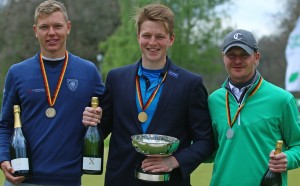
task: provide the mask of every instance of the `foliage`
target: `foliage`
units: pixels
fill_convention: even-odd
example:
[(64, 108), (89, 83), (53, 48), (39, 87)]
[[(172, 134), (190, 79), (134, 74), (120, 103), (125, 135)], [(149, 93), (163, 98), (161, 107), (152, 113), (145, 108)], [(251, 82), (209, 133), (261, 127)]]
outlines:
[(104, 55), (104, 59), (101, 65), (101, 69), (102, 71), (103, 77), (106, 77), (107, 72), (112, 68), (125, 65), (133, 62), (139, 60), (140, 56), (139, 48), (136, 39), (136, 33), (133, 21), (132, 22), (133, 11), (136, 7), (132, 5), (137, 5), (138, 2), (140, 6), (147, 4), (150, 0), (140, 0), (140, 2), (136, 0), (129, 0), (125, 1), (119, 0), (121, 13), (121, 25), (114, 34), (99, 46), (100, 50)]
[(68, 41), (68, 47), (78, 55), (84, 58), (92, 61), (97, 63), (99, 62), (95, 60), (98, 53), (98, 43), (105, 40), (109, 36), (110, 36), (119, 25), (120, 24), (119, 13), (119, 5), (117, 0), (90, 0), (86, 1), (78, 0), (64, 0), (69, 13), (72, 24), (72, 28), (71, 34)]
[(132, 63), (138, 60), (141, 56), (136, 37), (136, 32), (133, 21), (130, 20), (134, 12), (135, 4), (140, 7), (150, 3), (160, 3), (168, 6), (175, 12), (175, 42), (168, 54), (175, 63), (188, 69), (194, 72), (203, 74), (208, 78), (206, 79), (216, 78), (216, 73), (221, 72), (222, 63), (220, 63), (220, 50), (218, 46), (223, 35), (224, 35), (224, 31), (221, 27), (221, 22), (220, 15), (215, 11), (215, 7), (227, 1), (228, 0), (191, 0), (187, 1), (177, 0), (163, 0), (159, 1), (143, 0), (120, 1), (121, 11), (121, 25), (118, 29), (115, 34), (111, 36), (108, 40), (100, 44), (100, 49), (104, 55), (104, 61), (101, 66), (104, 77), (110, 69)]

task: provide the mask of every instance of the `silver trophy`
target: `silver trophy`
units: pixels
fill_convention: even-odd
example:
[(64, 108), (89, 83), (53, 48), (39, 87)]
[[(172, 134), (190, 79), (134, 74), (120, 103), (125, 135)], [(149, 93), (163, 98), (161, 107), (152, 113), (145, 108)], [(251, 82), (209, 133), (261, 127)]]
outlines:
[[(172, 153), (176, 151), (178, 147), (179, 143), (179, 141), (177, 138), (164, 135), (152, 134), (138, 134), (140, 135), (135, 135), (131, 136), (132, 140), (132, 144), (135, 148), (137, 152), (144, 154), (146, 156), (161, 156), (166, 157), (172, 155)], [(144, 181), (155, 182), (160, 182), (169, 181), (170, 177), (170, 173), (154, 173), (146, 172), (140, 168), (141, 163), (140, 161), (135, 172), (135, 177), (139, 179)]]

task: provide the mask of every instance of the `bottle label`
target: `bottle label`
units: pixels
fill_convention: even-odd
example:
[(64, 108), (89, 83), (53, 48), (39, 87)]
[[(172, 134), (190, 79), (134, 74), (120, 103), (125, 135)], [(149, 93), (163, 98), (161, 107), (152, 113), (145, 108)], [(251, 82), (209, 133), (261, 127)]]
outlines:
[(83, 169), (86, 170), (90, 170), (101, 171), (101, 165), (100, 167), (102, 159), (102, 158), (87, 157), (83, 157)]
[(29, 167), (28, 158), (19, 158), (11, 160), (11, 163), (12, 167), (15, 171), (24, 170), (29, 170)]

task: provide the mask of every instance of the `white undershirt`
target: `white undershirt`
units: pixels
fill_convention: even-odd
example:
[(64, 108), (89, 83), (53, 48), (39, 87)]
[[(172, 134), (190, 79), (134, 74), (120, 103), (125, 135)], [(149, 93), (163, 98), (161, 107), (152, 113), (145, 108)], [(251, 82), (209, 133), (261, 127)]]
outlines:
[(240, 99), (240, 97), (244, 91), (246, 87), (240, 88), (242, 89), (237, 88), (229, 82), (229, 85), (232, 92), (236, 97), (239, 101)]
[(45, 60), (52, 61), (57, 61), (61, 60), (65, 58), (65, 56), (60, 58), (49, 58), (47, 57), (43, 56), (41, 57)]

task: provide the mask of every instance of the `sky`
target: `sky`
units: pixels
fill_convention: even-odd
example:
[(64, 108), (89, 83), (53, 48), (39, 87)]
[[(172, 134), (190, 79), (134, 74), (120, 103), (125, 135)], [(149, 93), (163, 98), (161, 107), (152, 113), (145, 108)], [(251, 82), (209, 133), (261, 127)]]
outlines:
[[(258, 38), (265, 36), (270, 35), (278, 29), (276, 17), (282, 13), (284, 9), (284, 3), (279, 0), (232, 0), (232, 3), (223, 7), (231, 18), (230, 23), (237, 28), (245, 29), (250, 31)], [(225, 21), (225, 25), (226, 23), (228, 21)]]

